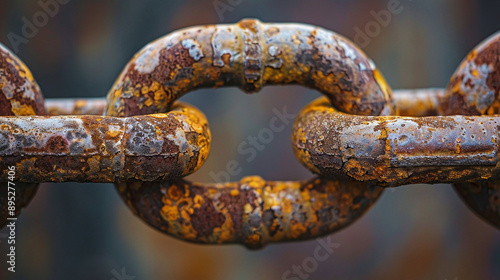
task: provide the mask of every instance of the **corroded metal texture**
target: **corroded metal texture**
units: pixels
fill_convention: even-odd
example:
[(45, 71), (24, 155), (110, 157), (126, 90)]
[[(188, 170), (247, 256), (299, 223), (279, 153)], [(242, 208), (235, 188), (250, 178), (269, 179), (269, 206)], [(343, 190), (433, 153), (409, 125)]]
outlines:
[[(0, 43), (0, 116), (13, 116), (45, 114), (44, 101), (40, 89), (33, 77), (30, 71), (21, 60)], [(15, 216), (19, 215), (22, 208), (26, 207), (34, 196), (38, 188), (38, 184), (31, 184), (15, 182), (14, 190), (15, 204)], [(0, 187), (0, 229), (7, 223), (7, 218), (11, 217), (7, 207), (9, 199), (8, 191), (9, 192), (7, 185)], [(8, 171), (7, 167), (1, 170)]]
[[(201, 87), (238, 86), (247, 92), (256, 92), (266, 84), (300, 84), (321, 90), (338, 108), (350, 113), (385, 115), (394, 113), (391, 90), (372, 62), (356, 47), (346, 39), (334, 33), (317, 27), (295, 24), (263, 24), (256, 20), (244, 20), (234, 25), (217, 25), (189, 28), (171, 34), (148, 45), (129, 62), (108, 95), (108, 104), (105, 114), (115, 116), (129, 116), (168, 111), (170, 104), (186, 92)], [(180, 179), (162, 183), (125, 182), (115, 185), (126, 203), (142, 220), (161, 231), (187, 241), (203, 243), (241, 243), (250, 248), (259, 248), (270, 242), (308, 239), (334, 232), (354, 222), (371, 206), (382, 193), (382, 189), (374, 185), (346, 180), (314, 179), (307, 182), (267, 182), (259, 177), (248, 177), (237, 183), (213, 184), (191, 183)]]
[(39, 87), (30, 71), (23, 62), (10, 51), (4, 45), (0, 44), (0, 108), (2, 108), (1, 115), (8, 116), (37, 115), (44, 115), (45, 113), (44, 101)]
[(166, 112), (173, 101), (188, 91), (203, 87), (238, 86), (246, 92), (256, 92), (267, 84), (300, 84), (317, 89), (329, 97), (335, 107), (345, 112), (366, 115), (389, 115), (394, 113), (391, 90), (371, 60), (349, 40), (335, 33), (318, 27), (300, 24), (266, 24), (253, 19), (245, 19), (236, 24), (213, 25), (193, 27), (174, 32), (147, 45), (129, 62), (109, 92), (106, 114), (114, 116), (127, 116)]
[[(500, 116), (462, 116), (499, 113), (500, 67), (500, 35), (495, 35), (472, 51), (454, 75), (446, 91), (438, 89), (398, 91), (393, 99), (391, 90), (371, 60), (349, 41), (337, 34), (317, 27), (298, 24), (266, 24), (248, 18), (234, 25), (213, 25), (188, 28), (175, 32), (149, 44), (128, 63), (108, 94), (107, 100), (55, 100), (48, 103), (49, 115), (85, 114), (85, 116), (49, 117), (0, 117), (0, 170), (8, 170), (7, 166), (16, 165), (16, 181), (27, 182), (58, 181), (115, 182), (117, 190), (132, 211), (148, 224), (165, 233), (187, 241), (212, 244), (241, 243), (250, 248), (260, 248), (269, 243), (314, 238), (340, 230), (360, 218), (380, 196), (384, 187), (416, 183), (461, 182), (454, 187), (464, 201), (479, 215), (500, 228), (500, 207), (499, 196), (500, 166), (498, 158), (500, 135)], [(266, 181), (257, 176), (243, 178), (240, 182), (213, 184), (190, 182), (180, 178), (199, 169), (208, 156), (210, 137), (207, 121), (201, 112), (188, 105), (176, 103), (176, 99), (189, 91), (202, 87), (237, 86), (249, 93), (259, 91), (263, 86), (273, 84), (299, 84), (317, 89), (326, 95), (306, 106), (297, 116), (292, 136), (294, 151), (301, 162), (320, 177), (300, 182)], [(1, 52), (0, 107), (11, 115), (43, 113), (43, 100), (29, 71), (13, 56)], [(27, 195), (20, 198), (20, 204), (29, 201), (29, 194), (37, 189), (20, 187)], [(423, 117), (443, 114), (462, 114), (461, 116)], [(5, 204), (5, 197), (0, 192), (0, 203)], [(0, 175), (0, 182), (6, 180), (6, 173)], [(7, 213), (1, 212), (0, 218), (5, 219)], [(399, 114), (412, 117), (387, 116)]]
[[(393, 90), (393, 95), (395, 107), (399, 109), (399, 115), (404, 116), (411, 116), (416, 117), (438, 115), (439, 100), (444, 94), (445, 89), (441, 88), (427, 88), (425, 89), (409, 89)], [(75, 99), (69, 98), (64, 98), (62, 99), (46, 99), (45, 103), (48, 115), (103, 115), (106, 107), (106, 98), (79, 98)]]
[(445, 95), (441, 100), (440, 105), (440, 109), (443, 115), (451, 115), (455, 114), (470, 115), (500, 114), (500, 99), (499, 95), (500, 89), (500, 32), (493, 35), (480, 44), (470, 52), (450, 79)]
[(500, 165), (498, 158), (500, 135), (500, 116), (477, 116), (473, 117), (463, 116), (433, 117), (387, 117), (365, 116), (343, 114), (332, 108), (328, 100), (323, 97), (312, 102), (299, 113), (295, 122), (292, 134), (292, 141), (295, 153), (301, 162), (314, 173), (333, 178), (343, 176), (362, 181), (376, 182), (382, 185), (396, 186), (414, 183), (429, 183), (471, 181), (491, 179), (500, 179)]
[(47, 99), (45, 102), (47, 109), (47, 114), (52, 116), (67, 115), (103, 115), (106, 105), (106, 100), (103, 98), (87, 98), (85, 99)]
[(240, 182), (217, 184), (206, 184), (194, 183), (180, 179), (171, 182), (155, 183), (125, 183), (117, 184), (117, 189), (130, 208), (146, 223), (163, 232), (186, 241), (211, 244), (240, 243), (250, 248), (259, 248), (268, 243), (308, 239), (332, 233), (349, 225), (369, 209), (382, 193), (383, 188), (358, 182), (350, 182), (317, 178), (301, 182), (268, 182), (257, 176), (243, 178)]
[(444, 96), (444, 89), (438, 88), (430, 88), (428, 89), (420, 89), (398, 90), (393, 91), (394, 102), (400, 116), (422, 117), (425, 116), (434, 116), (441, 115), (439, 108), (441, 98)]
[[(485, 115), (500, 114), (500, 31), (484, 41), (471, 51), (452, 77), (446, 91), (445, 96), (441, 98), (441, 111), (446, 114), (481, 115)], [(498, 176), (496, 176), (485, 182), (460, 183), (454, 184), (454, 188), (459, 195), (472, 211), (496, 227), (500, 228), (500, 182)], [(495, 128), (499, 130), (500, 125)]]
[(22, 182), (58, 182), (67, 181), (90, 182), (116, 182), (128, 180), (155, 181), (169, 179), (187, 175), (197, 170), (207, 158), (210, 145), (210, 134), (205, 116), (195, 107), (181, 103), (175, 103), (172, 111), (168, 113), (124, 118), (95, 116), (72, 116), (50, 117), (44, 116), (22, 117), (0, 117), (0, 169), (3, 173), (0, 177), (0, 181), (7, 181), (7, 166), (16, 165), (16, 180)]

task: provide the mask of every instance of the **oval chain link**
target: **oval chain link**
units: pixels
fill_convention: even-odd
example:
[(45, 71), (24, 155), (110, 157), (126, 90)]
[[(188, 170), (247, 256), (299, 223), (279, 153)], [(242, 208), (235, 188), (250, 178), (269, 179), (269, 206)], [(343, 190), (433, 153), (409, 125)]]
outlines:
[[(238, 23), (193, 27), (174, 32), (147, 45), (127, 64), (108, 94), (106, 104), (101, 100), (73, 101), (49, 100), (47, 112), (52, 115), (81, 114), (85, 116), (23, 117), (16, 116), (44, 114), (43, 100), (39, 89), (26, 67), (16, 58), (2, 49), (0, 113), (8, 116), (0, 117), (0, 171), (14, 164), (19, 172), (18, 181), (33, 183), (51, 181), (114, 182), (119, 193), (134, 213), (151, 226), (174, 237), (197, 243), (240, 243), (250, 248), (259, 248), (268, 243), (312, 238), (332, 233), (347, 226), (359, 218), (375, 203), (385, 187), (409, 184), (450, 182), (466, 203), (478, 214), (496, 226), (500, 226), (500, 209), (499, 194), (500, 168), (498, 163), (499, 117), (484, 114), (498, 114), (500, 35), (494, 35), (473, 50), (452, 77), (446, 90), (396, 91), (394, 95), (373, 62), (349, 40), (335, 33), (318, 27), (300, 24), (268, 24), (246, 18)], [(258, 92), (264, 85), (298, 84), (316, 89), (326, 95), (306, 105), (297, 117), (291, 134), (294, 151), (301, 163), (318, 176), (309, 180), (297, 182), (267, 181), (257, 176), (244, 177), (240, 182), (216, 184), (191, 182), (180, 178), (197, 170), (207, 159), (211, 138), (206, 118), (198, 109), (175, 100), (189, 91), (205, 87), (237, 86), (247, 93)], [(104, 111), (105, 116), (90, 116)]]
[[(45, 109), (44, 100), (41, 91), (32, 74), (23, 62), (8, 49), (4, 45), (0, 44), (0, 116), (10, 116), (41, 115), (45, 114)], [(0, 188), (0, 229), (7, 223), (7, 219), (20, 214), (21, 209), (27, 205), (35, 195), (39, 183), (33, 184), (17, 182), (10, 182), (16, 185), (9, 184)], [(7, 142), (19, 141), (18, 135), (14, 135), (10, 138), (0, 137), (0, 151), (7, 145)], [(15, 205), (15, 212), (9, 211), (9, 194), (14, 189)], [(16, 166), (12, 164), (0, 169), (4, 178), (8, 178), (9, 166)], [(0, 120), (0, 136), (7, 128), (5, 123)], [(0, 162), (4, 162), (0, 157)], [(15, 179), (19, 178), (16, 174)]]

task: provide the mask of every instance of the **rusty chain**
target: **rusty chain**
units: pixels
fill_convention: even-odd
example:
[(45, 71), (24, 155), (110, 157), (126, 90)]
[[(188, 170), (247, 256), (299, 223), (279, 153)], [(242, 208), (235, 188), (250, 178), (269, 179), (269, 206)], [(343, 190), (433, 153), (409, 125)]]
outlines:
[[(25, 196), (28, 202), (36, 183), (72, 181), (85, 182), (113, 182), (123, 199), (135, 214), (154, 228), (180, 239), (202, 243), (241, 243), (250, 248), (259, 248), (268, 243), (312, 238), (334, 232), (347, 226), (363, 215), (383, 192), (384, 188), (416, 183), (451, 183), (470, 208), (495, 226), (500, 227), (500, 169), (498, 159), (500, 103), (497, 98), (500, 88), (500, 35), (494, 35), (471, 52), (452, 77), (446, 89), (392, 91), (372, 61), (350, 41), (333, 32), (304, 24), (266, 24), (250, 18), (233, 25), (215, 25), (187, 28), (170, 34), (147, 45), (128, 63), (108, 94), (107, 100), (47, 100), (47, 116), (43, 116), (45, 108), (40, 91), (27, 68), (3, 47), (0, 53), (0, 113), (7, 116), (0, 118), (0, 181), (6, 181), (8, 166), (16, 165), (18, 182), (32, 183)], [(292, 142), (295, 154), (302, 164), (318, 176), (309, 180), (297, 182), (266, 181), (257, 176), (244, 177), (240, 182), (216, 184), (191, 182), (181, 178), (199, 169), (206, 159), (210, 146), (210, 133), (205, 115), (193, 106), (176, 101), (184, 93), (202, 87), (238, 86), (247, 93), (259, 91), (263, 85), (298, 84), (320, 90), (325, 96), (310, 103), (297, 116), (292, 133)]]
[[(13, 116), (36, 115), (41, 115), (45, 114), (45, 109), (44, 100), (40, 89), (29, 69), (13, 54), (0, 43), (0, 89), (2, 93), (0, 96), (0, 116)], [(15, 205), (16, 203), (15, 216), (19, 215), (22, 207), (26, 206), (34, 196), (38, 187), (38, 183), (32, 183), (18, 182), (16, 185)], [(4, 227), (8, 217), (12, 216), (8, 210), (8, 188), (3, 186), (0, 189), (0, 228)], [(7, 144), (7, 140), (4, 133), (5, 130), (4, 123), (0, 120), (0, 135), (3, 135), (0, 139), (0, 154), (4, 154), (2, 151)], [(6, 172), (3, 175), (7, 176), (8, 168), (1, 170)], [(3, 164), (3, 156), (0, 160)]]

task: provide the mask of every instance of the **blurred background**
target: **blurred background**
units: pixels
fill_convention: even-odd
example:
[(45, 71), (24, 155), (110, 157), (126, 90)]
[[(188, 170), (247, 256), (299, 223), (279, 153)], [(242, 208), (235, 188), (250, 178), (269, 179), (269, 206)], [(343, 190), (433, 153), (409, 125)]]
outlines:
[[(193, 245), (159, 233), (134, 216), (123, 202), (111, 184), (87, 184), (66, 183), (41, 185), (33, 201), (22, 213), (18, 221), (16, 274), (5, 270), (6, 238), (0, 239), (0, 279), (245, 279), (282, 279), (283, 274), (312, 255), (319, 242), (310, 241), (272, 245), (258, 251), (250, 251), (239, 245), (211, 246)], [(234, 23), (245, 17), (254, 17), (266, 22), (298, 22), (318, 25), (353, 39), (376, 19), (372, 14), (387, 9), (388, 4), (397, 0), (328, 1), (324, 0), (303, 1), (223, 0), (198, 1), (106, 0), (59, 0), (59, 9), (29, 38), (19, 41), (12, 39), (22, 35), (25, 19), (33, 23), (33, 16), (44, 9), (40, 4), (50, 0), (1, 0), (0, 5), (0, 41), (14, 51), (31, 69), (46, 98), (104, 97), (123, 67), (139, 49), (152, 40), (183, 27), (220, 22)], [(386, 190), (374, 207), (358, 222), (330, 237), (338, 246), (326, 261), (320, 262), (315, 270), (304, 276), (289, 279), (500, 279), (500, 232), (474, 215), (461, 201), (449, 185), (415, 185)], [(488, 36), (500, 29), (499, 1), (447, 0), (400, 0), (400, 13), (393, 14), (390, 21), (359, 43), (376, 64), (393, 88), (444, 87), (460, 62), (473, 47)], [(296, 114), (306, 103), (321, 95), (317, 92), (298, 86), (267, 87), (256, 95), (247, 95), (235, 88), (197, 90), (181, 98), (202, 109), (209, 119), (213, 140), (210, 157), (203, 167), (188, 179), (207, 182), (216, 180), (209, 174), (224, 171), (229, 160), (236, 160), (243, 170), (230, 180), (238, 180), (247, 175), (259, 175), (268, 180), (303, 180), (312, 176), (293, 156), (290, 141), (291, 123), (284, 131), (275, 133), (273, 140), (249, 163), (237, 150), (237, 146), (262, 128), (268, 127), (274, 108)], [(0, 238), (7, 233), (5, 229), (0, 232)]]

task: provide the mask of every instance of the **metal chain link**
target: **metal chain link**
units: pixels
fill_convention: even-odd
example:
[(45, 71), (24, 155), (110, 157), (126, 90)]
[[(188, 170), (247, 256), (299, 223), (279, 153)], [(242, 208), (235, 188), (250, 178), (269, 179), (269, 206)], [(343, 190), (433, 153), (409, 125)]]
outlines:
[[(500, 179), (498, 163), (499, 116), (466, 116), (498, 113), (500, 35), (492, 37), (473, 50), (454, 75), (447, 89), (396, 91), (394, 95), (373, 62), (351, 42), (338, 34), (313, 26), (298, 24), (266, 24), (250, 18), (233, 25), (215, 25), (188, 28), (170, 34), (147, 45), (128, 63), (108, 94), (107, 100), (48, 100), (48, 114), (75, 116), (0, 117), (0, 170), (9, 165), (17, 165), (19, 181), (32, 183), (51, 181), (113, 182), (127, 205), (145, 222), (165, 233), (189, 241), (203, 243), (241, 243), (250, 248), (259, 248), (268, 243), (313, 238), (334, 232), (354, 222), (373, 205), (385, 187), (416, 183), (454, 182), (457, 191), (474, 211), (498, 227), (500, 214), (499, 189), (495, 182)], [(317, 89), (325, 95), (306, 106), (297, 116), (292, 133), (292, 143), (298, 159), (319, 177), (300, 182), (266, 181), (257, 176), (247, 177), (236, 183), (210, 184), (190, 182), (180, 178), (197, 170), (206, 159), (210, 145), (210, 134), (205, 116), (196, 108), (175, 100), (191, 90), (203, 87), (237, 86), (249, 94), (271, 84), (298, 84)], [(5, 104), (28, 111), (17, 98), (42, 99), (28, 94), (12, 75), (4, 75), (12, 66), (1, 64), (0, 105)], [(448, 114), (463, 114), (459, 116), (436, 117)], [(13, 56), (2, 51), (3, 58)], [(104, 111), (105, 116), (91, 116)], [(17, 90), (15, 96), (8, 93)]]
[[(33, 77), (30, 71), (22, 61), (4, 46), (0, 43), (0, 116), (13, 116), (36, 115), (41, 115), (45, 114), (45, 109), (44, 100), (40, 89)], [(38, 188), (38, 184), (33, 184), (22, 182), (15, 182), (15, 195), (10, 197), (15, 197), (15, 204), (16, 206), (14, 211), (9, 210), (9, 190), (8, 185), (0, 187), (0, 228), (5, 226), (8, 218), (19, 215), (22, 208), (28, 204), (34, 196)], [(2, 121), (0, 121), (0, 151), (0, 155), (5, 147), (10, 142), (16, 142), (17, 138), (4, 138), (4, 131), (9, 130)], [(2, 168), (2, 177), (0, 181), (7, 180), (9, 168)], [(3, 157), (0, 157), (0, 162), (4, 163)], [(23, 143), (16, 144), (22, 146)]]
[[(336, 107), (353, 114), (394, 114), (391, 91), (371, 60), (349, 41), (337, 34), (312, 26), (292, 24), (265, 24), (255, 20), (243, 20), (237, 24), (190, 28), (167, 35), (146, 46), (128, 63), (108, 95), (106, 114), (114, 116), (128, 116), (155, 113), (169, 110), (169, 104), (190, 90), (202, 87), (238, 86), (246, 92), (255, 92), (267, 84), (302, 84), (319, 90), (327, 96)], [(370, 183), (360, 183), (344, 180), (320, 178), (304, 182), (268, 182), (259, 177), (248, 177), (237, 183), (228, 183), (223, 185), (195, 183), (182, 180), (155, 184), (127, 182), (117, 184), (117, 188), (129, 207), (150, 225), (166, 233), (185, 240), (204, 243), (242, 243), (251, 248), (259, 248), (271, 242), (313, 238), (337, 231), (360, 217), (381, 195), (382, 189)]]

